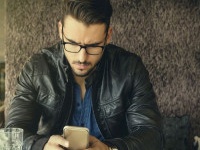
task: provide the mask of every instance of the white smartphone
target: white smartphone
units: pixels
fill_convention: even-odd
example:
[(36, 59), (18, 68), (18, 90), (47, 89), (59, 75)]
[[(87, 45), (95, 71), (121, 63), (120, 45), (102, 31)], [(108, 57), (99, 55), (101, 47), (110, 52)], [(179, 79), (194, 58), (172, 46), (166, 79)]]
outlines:
[(67, 149), (72, 150), (79, 150), (86, 149), (88, 147), (89, 141), (89, 129), (85, 127), (69, 126), (65, 126), (63, 129), (63, 135), (66, 140), (69, 141), (69, 148)]

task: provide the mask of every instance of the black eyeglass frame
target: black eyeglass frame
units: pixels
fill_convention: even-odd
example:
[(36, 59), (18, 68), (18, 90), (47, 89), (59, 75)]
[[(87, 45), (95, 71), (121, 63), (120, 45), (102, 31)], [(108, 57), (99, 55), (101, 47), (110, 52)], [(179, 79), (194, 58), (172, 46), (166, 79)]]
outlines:
[[(106, 29), (106, 34), (105, 39), (104, 46), (97, 46), (99, 45), (94, 46), (90, 45), (91, 46), (86, 46), (74, 43), (70, 42), (65, 42), (64, 40), (64, 36), (67, 40), (67, 37), (64, 35), (63, 28), (62, 26), (62, 41), (61, 41), (64, 46), (64, 50), (71, 53), (79, 53), (80, 52), (82, 48), (84, 48), (87, 54), (90, 55), (101, 55), (99, 54), (103, 53), (104, 49), (105, 51), (106, 44), (105, 43), (107, 38), (108, 32)], [(97, 54), (93, 54), (89, 53), (88, 54), (87, 47), (98, 47), (102, 48), (102, 49), (101, 53)], [(65, 44), (69, 44), (73, 45), (80, 46), (80, 47), (79, 51), (75, 52), (70, 51), (65, 48)]]

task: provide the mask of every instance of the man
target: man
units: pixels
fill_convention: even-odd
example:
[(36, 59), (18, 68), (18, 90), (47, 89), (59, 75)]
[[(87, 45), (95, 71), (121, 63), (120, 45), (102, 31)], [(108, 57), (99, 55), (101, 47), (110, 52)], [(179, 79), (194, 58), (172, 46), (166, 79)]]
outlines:
[(63, 132), (63, 127), (67, 125), (87, 127), (90, 131), (89, 145), (88, 149), (95, 150), (107, 150), (111, 149), (126, 150), (158, 150), (162, 149), (161, 117), (157, 106), (153, 89), (149, 79), (148, 73), (141, 60), (138, 56), (119, 47), (109, 44), (111, 39), (112, 30), (110, 26), (110, 18), (112, 14), (112, 9), (109, 0), (69, 0), (65, 2), (63, 19), (58, 24), (60, 38), (61, 42), (50, 48), (44, 49), (38, 54), (33, 55), (31, 59), (26, 63), (19, 77), (15, 96), (12, 102), (8, 116), (7, 127), (19, 127), (24, 129), (24, 149), (29, 149), (38, 150), (42, 149), (47, 150), (60, 150), (68, 148), (70, 143), (61, 136)]

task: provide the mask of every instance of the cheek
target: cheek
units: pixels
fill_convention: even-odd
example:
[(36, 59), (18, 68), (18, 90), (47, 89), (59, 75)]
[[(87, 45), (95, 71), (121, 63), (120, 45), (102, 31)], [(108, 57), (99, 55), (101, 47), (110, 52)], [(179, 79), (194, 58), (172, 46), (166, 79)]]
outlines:
[(102, 56), (102, 55), (98, 56), (93, 56), (89, 59), (91, 60), (87, 60), (91, 63), (92, 63), (93, 66), (95, 66), (100, 60)]
[(72, 60), (73, 62), (74, 56), (69, 53), (65, 52), (65, 57), (70, 64), (71, 64)]

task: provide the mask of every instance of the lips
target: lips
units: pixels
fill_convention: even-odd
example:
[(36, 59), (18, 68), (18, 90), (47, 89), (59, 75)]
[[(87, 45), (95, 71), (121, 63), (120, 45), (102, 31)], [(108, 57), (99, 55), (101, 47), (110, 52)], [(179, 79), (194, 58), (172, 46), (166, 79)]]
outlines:
[(75, 64), (75, 67), (79, 70), (84, 70), (88, 69), (89, 65), (90, 64)]

